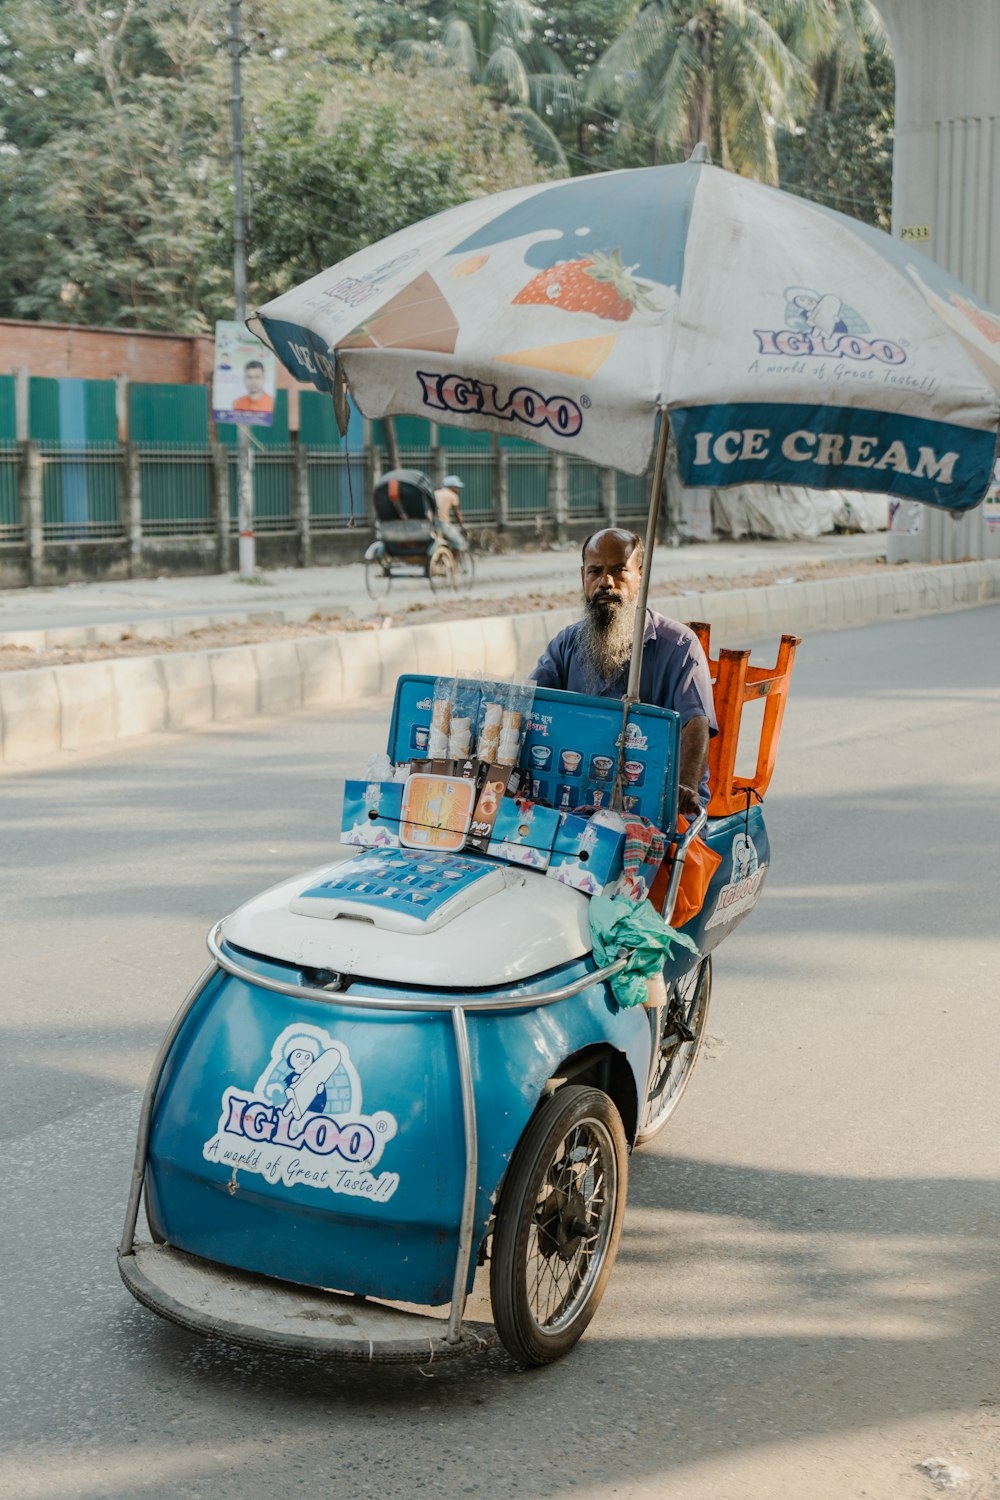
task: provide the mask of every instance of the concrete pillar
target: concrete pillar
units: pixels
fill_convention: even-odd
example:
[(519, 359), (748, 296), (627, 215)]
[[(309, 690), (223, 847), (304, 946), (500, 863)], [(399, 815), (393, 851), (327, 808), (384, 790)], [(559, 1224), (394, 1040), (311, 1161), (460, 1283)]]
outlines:
[(509, 523), (509, 451), (497, 443), (495, 450), (495, 514), (498, 530), (505, 531)]
[(123, 527), (128, 545), (128, 573), (130, 577), (140, 576), (142, 563), (142, 530), (140, 453), (137, 444), (129, 442), (124, 447), (123, 482)]
[(553, 451), (550, 455), (549, 478), (549, 511), (554, 523), (556, 540), (565, 540), (569, 516), (568, 471), (565, 455)]
[(44, 551), (43, 512), (43, 466), (40, 446), (37, 441), (25, 442), (21, 480), (21, 511), (28, 547), (29, 581), (32, 586), (43, 583)]
[(611, 469), (601, 469), (601, 507), (604, 523), (607, 527), (617, 527), (617, 479), (616, 472)]
[(21, 366), (14, 371), (15, 383), (15, 435), (16, 441), (23, 443), (28, 441), (30, 436), (29, 425), (29, 387), (30, 373), (27, 367)]
[(293, 495), (292, 500), (294, 521), (298, 542), (298, 559), (300, 567), (310, 567), (312, 558), (311, 531), (311, 514), (307, 448), (297, 444), (294, 453)]
[[(1000, 57), (1000, 0), (876, 0), (892, 41), (896, 72), (892, 235), (911, 242), (995, 309), (1000, 308), (1000, 160), (1000, 95), (997, 88), (997, 62)], [(888, 561), (947, 561), (955, 554), (976, 559), (998, 555), (980, 508), (960, 521), (925, 507), (920, 531), (913, 534), (888, 533)]]
[(118, 443), (128, 443), (130, 439), (128, 394), (129, 390), (129, 378), (125, 373), (120, 373), (115, 376), (115, 392), (116, 420)]
[[(373, 428), (370, 420), (365, 418), (364, 427), (364, 442), (365, 450), (369, 457), (371, 467), (372, 487), (376, 485), (382, 473), (381, 462), (381, 450), (373, 444)], [(347, 446), (345, 442), (345, 460), (349, 461)]]
[(430, 477), (436, 489), (440, 487), (447, 470), (447, 456), (446, 451), (440, 444), (439, 427), (438, 423), (429, 423), (430, 435)]
[(219, 574), (230, 571), (230, 521), (229, 498), (229, 452), (226, 446), (215, 442), (212, 446), (213, 497), (216, 543), (216, 564)]

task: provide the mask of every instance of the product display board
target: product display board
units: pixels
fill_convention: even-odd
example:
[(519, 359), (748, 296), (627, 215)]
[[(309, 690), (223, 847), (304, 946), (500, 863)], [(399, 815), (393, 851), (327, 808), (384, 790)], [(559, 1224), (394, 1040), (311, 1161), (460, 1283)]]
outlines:
[[(518, 764), (531, 775), (525, 793), (565, 812), (580, 806), (609, 808), (622, 729), (622, 706), (619, 701), (538, 687), (535, 691)], [(649, 705), (636, 705), (630, 712), (625, 744), (623, 811), (642, 815), (668, 834), (672, 833), (677, 792), (679, 716), (672, 711)], [(394, 763), (428, 758), (435, 678), (406, 674), (398, 680), (389, 733), (388, 755)]]

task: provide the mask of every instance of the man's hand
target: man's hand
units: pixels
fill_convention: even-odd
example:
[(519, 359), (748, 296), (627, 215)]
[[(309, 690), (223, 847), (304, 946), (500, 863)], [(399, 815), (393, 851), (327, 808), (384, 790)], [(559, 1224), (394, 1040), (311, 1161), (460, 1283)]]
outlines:
[(709, 737), (708, 719), (703, 716), (695, 716), (682, 726), (680, 737), (680, 752), (678, 809), (688, 818), (696, 816), (702, 810), (698, 790), (707, 768)]

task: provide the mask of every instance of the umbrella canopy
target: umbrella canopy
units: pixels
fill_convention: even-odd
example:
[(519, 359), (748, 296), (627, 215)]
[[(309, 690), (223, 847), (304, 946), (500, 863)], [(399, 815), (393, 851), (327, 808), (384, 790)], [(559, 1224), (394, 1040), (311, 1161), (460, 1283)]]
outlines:
[(683, 483), (716, 487), (757, 482), (878, 491), (960, 511), (978, 504), (990, 483), (1000, 427), (1000, 319), (962, 285), (908, 245), (836, 212), (692, 159), (689, 163), (542, 183), (469, 202), (388, 237), (263, 306), (248, 325), (274, 348), (291, 375), (329, 391), (340, 376), (367, 417), (412, 413), (446, 424), (530, 439), (565, 453), (638, 474), (649, 464), (657, 411), (668, 411)]

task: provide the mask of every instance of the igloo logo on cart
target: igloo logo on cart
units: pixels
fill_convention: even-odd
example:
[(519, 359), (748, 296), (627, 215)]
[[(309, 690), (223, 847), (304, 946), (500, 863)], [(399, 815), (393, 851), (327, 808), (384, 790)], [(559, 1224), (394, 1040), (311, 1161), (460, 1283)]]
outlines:
[(730, 922), (749, 911), (757, 902), (768, 867), (767, 862), (760, 862), (757, 850), (752, 838), (742, 833), (734, 837), (732, 853), (732, 877), (730, 882), (722, 887), (714, 911), (706, 924), (707, 929)]
[(362, 1112), (362, 1084), (344, 1043), (335, 1041), (323, 1030), (311, 1025), (293, 1025), (282, 1031), (273, 1044), (269, 1061), (250, 1092), (229, 1086), (224, 1093), (217, 1132), (203, 1145), (204, 1158), (232, 1168), (234, 1182), (241, 1172), (253, 1172), (273, 1183), (311, 1187), (385, 1203), (400, 1183), (397, 1172), (374, 1173), (385, 1145), (397, 1132), (397, 1120), (385, 1110), (368, 1116)]

